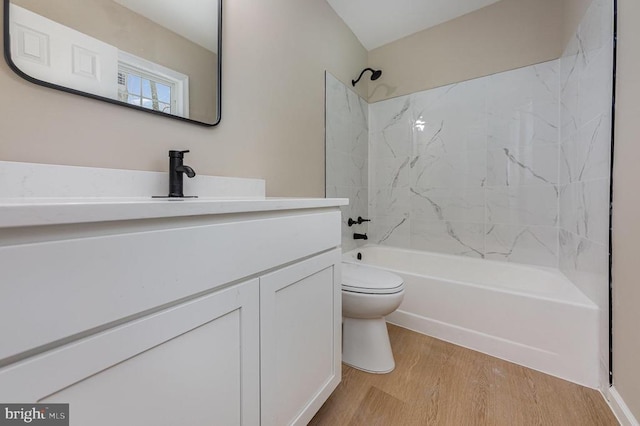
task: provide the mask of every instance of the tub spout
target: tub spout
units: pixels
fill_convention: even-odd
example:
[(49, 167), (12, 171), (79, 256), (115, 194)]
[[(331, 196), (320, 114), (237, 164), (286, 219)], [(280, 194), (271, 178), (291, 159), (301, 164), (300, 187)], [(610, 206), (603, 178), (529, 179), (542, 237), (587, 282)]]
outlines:
[(353, 236), (354, 240), (358, 240), (360, 239), (364, 240), (368, 240), (368, 236), (366, 234), (354, 233)]

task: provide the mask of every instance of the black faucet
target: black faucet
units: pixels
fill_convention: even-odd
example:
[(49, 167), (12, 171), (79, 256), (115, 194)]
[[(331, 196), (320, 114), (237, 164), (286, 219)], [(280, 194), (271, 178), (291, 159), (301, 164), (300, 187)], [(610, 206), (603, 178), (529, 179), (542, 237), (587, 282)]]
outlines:
[(195, 171), (190, 167), (183, 164), (184, 154), (189, 152), (189, 150), (179, 151), (171, 150), (169, 153), (170, 162), (169, 173), (169, 197), (184, 197), (183, 190), (183, 174), (186, 174), (190, 179), (196, 176)]
[(357, 240), (361, 239), (364, 240), (368, 240), (368, 236), (366, 234), (354, 233), (353, 236), (354, 239)]

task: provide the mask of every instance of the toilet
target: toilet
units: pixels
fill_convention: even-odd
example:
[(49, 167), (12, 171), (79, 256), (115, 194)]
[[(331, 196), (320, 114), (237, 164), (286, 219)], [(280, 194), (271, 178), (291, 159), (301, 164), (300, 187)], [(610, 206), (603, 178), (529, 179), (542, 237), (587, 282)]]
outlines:
[(348, 365), (367, 372), (382, 374), (390, 372), (395, 368), (395, 364), (384, 317), (397, 309), (403, 300), (404, 294), (404, 283), (402, 278), (390, 272), (359, 264), (342, 263), (342, 303), (343, 325), (343, 362)]

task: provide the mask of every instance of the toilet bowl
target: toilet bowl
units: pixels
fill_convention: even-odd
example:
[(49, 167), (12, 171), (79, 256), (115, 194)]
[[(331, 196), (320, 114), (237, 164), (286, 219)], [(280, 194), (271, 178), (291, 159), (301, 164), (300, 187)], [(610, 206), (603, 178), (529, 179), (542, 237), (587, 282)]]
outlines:
[(392, 273), (363, 265), (347, 263), (342, 263), (342, 302), (343, 324), (343, 362), (348, 365), (361, 370), (379, 374), (391, 372), (395, 367), (395, 363), (392, 352), (384, 317), (397, 309), (403, 300), (404, 294), (404, 284), (402, 278)]

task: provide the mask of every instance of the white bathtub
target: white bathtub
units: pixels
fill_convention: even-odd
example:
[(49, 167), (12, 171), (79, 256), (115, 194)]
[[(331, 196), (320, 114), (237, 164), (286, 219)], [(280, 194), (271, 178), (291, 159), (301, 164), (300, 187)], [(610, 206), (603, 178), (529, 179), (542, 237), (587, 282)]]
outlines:
[[(598, 314), (598, 307), (583, 294), (560, 272), (553, 269), (372, 245), (343, 254), (343, 262), (362, 263), (394, 272), (404, 278), (406, 292), (404, 300), (398, 310), (386, 318), (388, 322), (550, 374), (592, 388), (598, 388)], [(356, 253), (362, 253), (362, 261), (357, 260)]]

